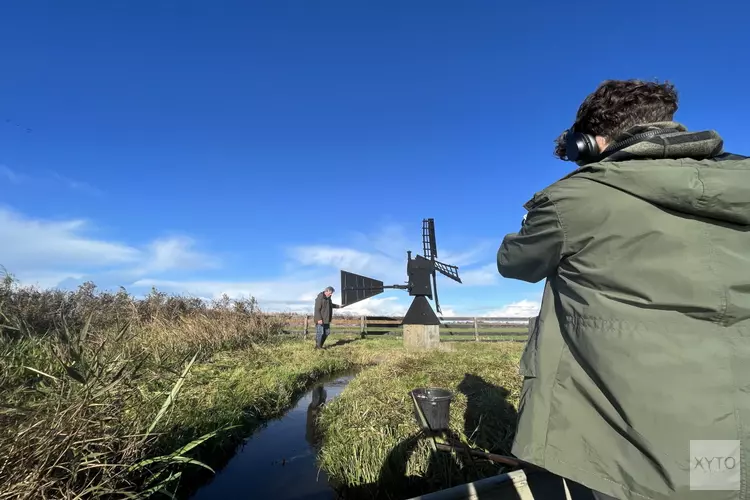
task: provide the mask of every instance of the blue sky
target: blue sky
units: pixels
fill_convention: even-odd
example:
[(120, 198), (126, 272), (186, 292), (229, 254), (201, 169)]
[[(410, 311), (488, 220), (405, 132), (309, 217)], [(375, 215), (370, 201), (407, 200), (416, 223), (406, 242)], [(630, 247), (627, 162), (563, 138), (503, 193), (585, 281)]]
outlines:
[[(750, 34), (730, 21), (747, 18), (750, 8), (738, 2), (639, 1), (628, 3), (457, 1), (341, 1), (187, 2), (145, 1), (124, 2), (52, 1), (5, 2), (0, 9), (0, 244), (0, 263), (26, 283), (69, 288), (90, 279), (103, 288), (122, 286), (139, 295), (151, 287), (205, 297), (253, 295), (269, 310), (309, 310), (315, 294), (329, 283), (338, 288), (340, 269), (367, 274), (392, 284), (405, 282), (406, 249), (421, 253), (421, 219), (435, 217), (440, 261), (460, 265), (461, 285), (439, 276), (438, 290), (445, 314), (533, 314), (543, 286), (501, 279), (495, 267), (495, 254), (504, 234), (518, 230), (525, 200), (572, 169), (552, 156), (553, 139), (572, 122), (581, 100), (606, 78), (670, 79), (677, 85), (681, 98), (677, 119), (692, 129), (716, 128), (724, 137), (727, 150), (747, 153), (747, 50)], [(396, 290), (352, 307), (352, 312), (402, 313), (409, 304), (406, 293)]]

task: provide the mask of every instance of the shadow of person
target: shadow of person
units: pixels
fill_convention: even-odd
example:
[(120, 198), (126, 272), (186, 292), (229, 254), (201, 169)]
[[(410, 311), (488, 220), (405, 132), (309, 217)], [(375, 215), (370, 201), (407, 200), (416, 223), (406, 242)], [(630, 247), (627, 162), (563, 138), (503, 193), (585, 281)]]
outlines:
[(430, 451), (427, 468), (423, 475), (409, 474), (408, 467), (410, 459), (422, 442), (426, 445), (427, 434), (421, 431), (407, 437), (392, 448), (379, 469), (378, 478), (375, 483), (344, 487), (339, 490), (339, 498), (347, 500), (398, 500), (409, 498), (440, 489), (444, 478), (438, 472), (450, 466), (450, 456), (445, 453)]
[(349, 344), (353, 342), (355, 342), (360, 339), (340, 339), (326, 347), (328, 348), (332, 348), (338, 346)]
[[(464, 433), (471, 445), (499, 455), (512, 456), (511, 450), (516, 429), (518, 416), (516, 409), (507, 399), (509, 391), (503, 387), (495, 385), (474, 374), (467, 373), (457, 388), (468, 399), (464, 417)], [(592, 491), (576, 482), (567, 481), (567, 487), (570, 493), (569, 498), (566, 494), (562, 478), (541, 469), (525, 469), (526, 482), (533, 497), (548, 500), (563, 500), (570, 498), (576, 500), (593, 500)], [(471, 481), (476, 481), (500, 473), (509, 471), (509, 469), (487, 461), (480, 460), (474, 462), (471, 475)], [(500, 488), (504, 493), (499, 497), (491, 491), (475, 495), (479, 498), (501, 498), (512, 500), (522, 498), (509, 484)]]
[(464, 434), (472, 445), (493, 453), (509, 456), (514, 438), (518, 415), (516, 409), (507, 399), (509, 392), (506, 388), (493, 384), (474, 374), (466, 373), (457, 388), (467, 398), (467, 404), (464, 416)]

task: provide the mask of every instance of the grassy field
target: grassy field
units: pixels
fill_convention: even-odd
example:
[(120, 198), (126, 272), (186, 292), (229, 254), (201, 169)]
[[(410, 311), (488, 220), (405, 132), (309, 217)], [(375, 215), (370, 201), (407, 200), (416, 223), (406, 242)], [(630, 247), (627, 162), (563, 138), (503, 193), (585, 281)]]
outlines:
[[(254, 300), (232, 301), (225, 298), (210, 305), (191, 298), (168, 296), (155, 290), (144, 299), (135, 299), (124, 291), (100, 294), (91, 283), (72, 293), (21, 288), (8, 278), (0, 284), (0, 498), (146, 498), (157, 492), (178, 492), (182, 497), (230, 458), (237, 443), (268, 419), (280, 414), (315, 380), (334, 374), (367, 367), (327, 410), (322, 422), (327, 432), (320, 462), (343, 485), (369, 492), (368, 485), (377, 484), (383, 457), (414, 431), (407, 390), (428, 383), (455, 388), (467, 376), (463, 388), (479, 386), (484, 396), (467, 398), (460, 390), (452, 407), (456, 418), (468, 408), (488, 410), (478, 436), (496, 436), (488, 448), (495, 451), (507, 445), (509, 420), (498, 423), (497, 405), (506, 405), (496, 386), (507, 385), (511, 403), (517, 396), (515, 362), (521, 343), (452, 343), (444, 351), (419, 354), (405, 352), (398, 336), (331, 335), (324, 351), (313, 351), (313, 334), (305, 340), (285, 332), (286, 317), (259, 312)], [(408, 474), (419, 474), (430, 464), (422, 442), (409, 463)], [(431, 468), (426, 477), (440, 478), (437, 469)], [(446, 479), (462, 470), (448, 468)], [(349, 445), (344, 440), (358, 438)]]
[(284, 316), (261, 314), (253, 301), (221, 301), (208, 305), (190, 298), (168, 296), (155, 291), (141, 301), (124, 293), (98, 293), (90, 283), (73, 292), (49, 291), (18, 287), (10, 278), (0, 284), (0, 498), (78, 498), (96, 496), (115, 498), (144, 498), (154, 492), (192, 486), (183, 479), (221, 464), (238, 440), (250, 433), (261, 422), (283, 411), (300, 391), (317, 378), (377, 361), (397, 347), (374, 340), (365, 344), (340, 344), (321, 352), (313, 351), (313, 340), (283, 334)]
[[(478, 329), (479, 334), (497, 333), (501, 333), (509, 335), (527, 335), (528, 329), (526, 326), (480, 326)], [(440, 327), (441, 334), (474, 335), (474, 329), (463, 327), (456, 328), (451, 325), (444, 325)], [(395, 335), (402, 335), (402, 327), (389, 328), (373, 326), (369, 328), (368, 332), (375, 335), (385, 332)], [(335, 323), (330, 326), (331, 333), (355, 333), (359, 331), (359, 327), (335, 325)], [(315, 331), (314, 327), (310, 327), (308, 333), (314, 335)], [(302, 331), (302, 328), (296, 328), (297, 331)]]
[(508, 454), (515, 429), (516, 412), (521, 382), (517, 367), (523, 346), (520, 342), (449, 344), (439, 351), (408, 353), (390, 357), (379, 364), (360, 373), (336, 400), (326, 406), (320, 417), (324, 443), (319, 461), (331, 479), (347, 492), (348, 498), (405, 498), (498, 473), (500, 468), (488, 462), (469, 462), (465, 459), (442, 452), (432, 452), (427, 440), (420, 437), (409, 391), (419, 387), (439, 387), (454, 391), (450, 418), (451, 428), (468, 444), (493, 453)]

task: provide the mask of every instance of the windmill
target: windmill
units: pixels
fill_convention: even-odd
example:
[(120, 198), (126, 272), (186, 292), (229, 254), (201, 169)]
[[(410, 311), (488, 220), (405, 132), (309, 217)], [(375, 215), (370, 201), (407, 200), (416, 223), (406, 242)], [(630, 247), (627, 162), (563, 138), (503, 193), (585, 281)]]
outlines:
[(382, 293), (387, 289), (400, 289), (407, 290), (410, 296), (414, 297), (412, 303), (403, 319), (402, 324), (427, 325), (439, 325), (440, 321), (427, 300), (428, 298), (434, 300), (438, 313), (442, 314), (438, 299), (436, 273), (438, 272), (461, 284), (457, 266), (446, 264), (437, 260), (437, 248), (435, 234), (434, 219), (423, 219), (422, 237), (423, 245), (423, 254), (412, 258), (412, 251), (407, 251), (407, 270), (408, 280), (405, 285), (384, 285), (382, 281), (341, 270), (341, 282), (342, 306), (346, 306)]

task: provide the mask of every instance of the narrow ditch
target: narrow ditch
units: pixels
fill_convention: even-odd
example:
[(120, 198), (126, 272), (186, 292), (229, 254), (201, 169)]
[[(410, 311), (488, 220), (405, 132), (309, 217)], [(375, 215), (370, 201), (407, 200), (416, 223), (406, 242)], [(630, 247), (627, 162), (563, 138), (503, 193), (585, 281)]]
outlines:
[(347, 373), (319, 381), (299, 399), (295, 405), (281, 417), (268, 422), (240, 445), (232, 459), (207, 483), (200, 488), (191, 496), (190, 500), (269, 498), (277, 500), (320, 500), (337, 498), (333, 486), (329, 485), (325, 472), (318, 469), (316, 459), (320, 436), (314, 422), (323, 405), (339, 395), (356, 374)]

